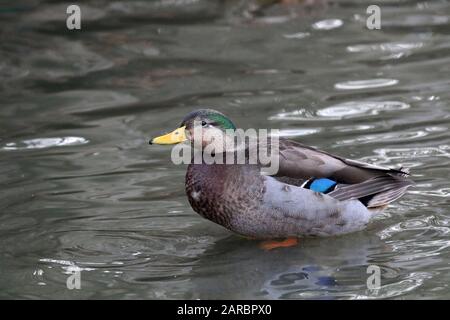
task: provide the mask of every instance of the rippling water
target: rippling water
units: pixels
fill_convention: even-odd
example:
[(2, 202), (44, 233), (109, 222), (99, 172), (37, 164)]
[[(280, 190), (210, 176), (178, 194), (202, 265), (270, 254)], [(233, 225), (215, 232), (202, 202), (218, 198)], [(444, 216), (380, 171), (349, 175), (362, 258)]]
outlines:
[[(450, 146), (450, 3), (446, 1), (378, 1), (382, 8), (382, 30), (365, 29), (366, 8), (373, 1), (307, 1), (296, 4), (249, 5), (241, 1), (82, 1), (82, 31), (69, 31), (65, 29), (66, 5), (48, 1), (3, 1), (0, 5), (1, 34), (0, 51), (0, 296), (6, 298), (241, 298), (283, 299), (450, 298), (450, 188), (449, 184)], [(170, 148), (147, 145), (148, 138), (175, 127), (186, 113), (200, 106), (210, 106), (223, 111), (242, 127), (281, 128), (281, 134), (334, 153), (382, 165), (410, 167), (417, 186), (373, 222), (366, 231), (329, 239), (304, 239), (299, 246), (265, 252), (258, 248), (257, 242), (245, 240), (199, 217), (190, 207), (184, 194), (184, 168), (170, 163)], [(367, 265), (379, 265), (382, 271), (381, 288), (375, 292), (366, 288)], [(74, 269), (81, 270), (81, 290), (67, 290), (65, 281)]]

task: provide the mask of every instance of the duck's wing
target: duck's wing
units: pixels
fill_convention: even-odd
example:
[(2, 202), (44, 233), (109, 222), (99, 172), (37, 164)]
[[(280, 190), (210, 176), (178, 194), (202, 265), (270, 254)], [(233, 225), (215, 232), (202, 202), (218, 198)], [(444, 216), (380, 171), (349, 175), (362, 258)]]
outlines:
[(383, 206), (401, 197), (406, 191), (409, 186), (413, 185), (413, 182), (406, 177), (410, 174), (405, 169), (392, 169), (366, 163), (337, 156), (302, 144), (294, 141), (280, 139), (279, 152), (279, 170), (277, 176), (283, 179), (287, 178), (310, 181), (320, 178), (326, 178), (336, 182), (336, 188), (327, 194), (336, 199), (341, 201), (353, 199), (358, 199), (368, 207), (378, 207)]
[(308, 179), (312, 177), (319, 178), (329, 178), (339, 183), (346, 184), (353, 184), (363, 182), (375, 177), (387, 175), (398, 177), (406, 177), (409, 172), (399, 169), (392, 169), (366, 163), (341, 157), (307, 146), (295, 141), (284, 139), (280, 139), (279, 144), (279, 170), (277, 175), (300, 179)]

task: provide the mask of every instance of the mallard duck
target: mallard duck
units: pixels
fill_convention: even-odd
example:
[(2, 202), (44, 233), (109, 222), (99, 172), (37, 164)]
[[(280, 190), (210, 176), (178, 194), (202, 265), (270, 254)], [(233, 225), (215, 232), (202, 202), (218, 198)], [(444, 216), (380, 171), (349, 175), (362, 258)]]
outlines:
[[(388, 204), (402, 196), (413, 183), (408, 178), (409, 172), (404, 169), (392, 169), (348, 159), (287, 139), (279, 138), (279, 168), (277, 173), (271, 176), (262, 174), (260, 164), (226, 164), (201, 162), (188, 164), (185, 182), (186, 193), (190, 204), (195, 211), (203, 217), (239, 234), (255, 239), (295, 238), (311, 236), (328, 236), (339, 235), (364, 229), (374, 215), (384, 209)], [(209, 109), (202, 109), (191, 112), (187, 115), (176, 130), (170, 133), (150, 140), (149, 144), (177, 144), (185, 141), (193, 147), (194, 131), (196, 127), (200, 126), (202, 149), (213, 140), (204, 138), (214, 136), (219, 142), (236, 128), (233, 122), (222, 113)]]

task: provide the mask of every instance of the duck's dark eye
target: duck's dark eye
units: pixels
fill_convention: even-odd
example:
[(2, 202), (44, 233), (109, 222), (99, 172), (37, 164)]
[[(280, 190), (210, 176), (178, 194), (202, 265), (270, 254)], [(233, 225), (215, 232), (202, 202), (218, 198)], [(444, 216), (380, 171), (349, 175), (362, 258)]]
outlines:
[(206, 121), (202, 121), (202, 123), (201, 123), (204, 128), (207, 124), (207, 122)]

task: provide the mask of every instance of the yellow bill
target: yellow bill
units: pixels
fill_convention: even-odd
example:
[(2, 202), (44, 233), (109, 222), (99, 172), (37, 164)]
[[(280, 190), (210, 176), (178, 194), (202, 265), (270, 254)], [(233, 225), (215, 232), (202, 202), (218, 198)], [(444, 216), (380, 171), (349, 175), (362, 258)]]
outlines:
[(180, 143), (187, 140), (187, 138), (185, 132), (185, 126), (183, 126), (165, 135), (160, 136), (152, 139), (149, 143), (152, 144), (167, 145)]

